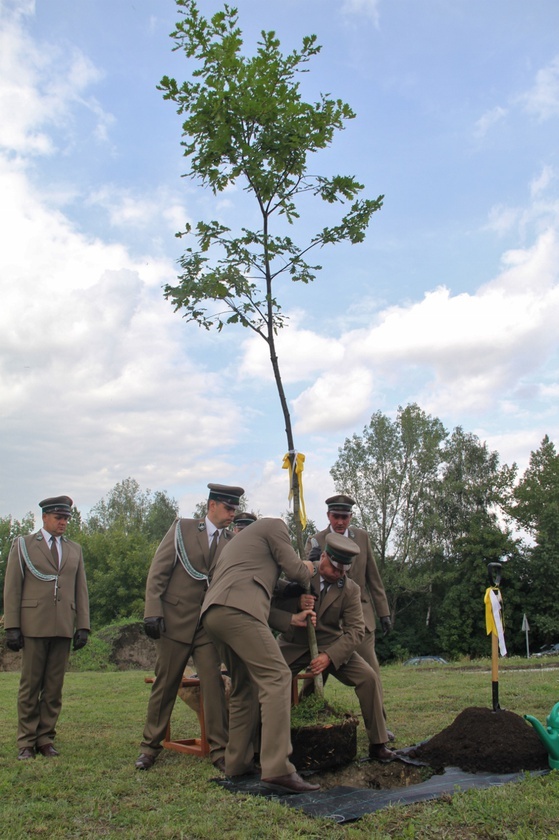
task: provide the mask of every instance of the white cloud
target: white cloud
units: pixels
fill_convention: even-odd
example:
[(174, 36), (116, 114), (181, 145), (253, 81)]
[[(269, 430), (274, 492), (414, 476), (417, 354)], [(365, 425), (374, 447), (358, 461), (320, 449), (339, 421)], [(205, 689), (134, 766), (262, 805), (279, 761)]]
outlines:
[(502, 121), (507, 116), (507, 110), (501, 106), (497, 106), (484, 114), (477, 121), (475, 125), (474, 134), (478, 139), (482, 139), (497, 123)]
[[(410, 397), (435, 414), (450, 414), (458, 412), (491, 411), (506, 393), (515, 392), (523, 378), (543, 369), (556, 348), (559, 313), (559, 248), (556, 235), (550, 231), (539, 237), (533, 248), (508, 251), (503, 256), (503, 270), (495, 279), (472, 294), (453, 295), (444, 287), (431, 291), (416, 303), (390, 307), (379, 314), (379, 322), (372, 327), (348, 332), (334, 342), (338, 359), (336, 371), (328, 364), (322, 364), (322, 373), (312, 385), (294, 400), (297, 431), (309, 433), (344, 428), (361, 421), (381, 382), (386, 387), (392, 379), (408, 385)], [(320, 364), (320, 354), (311, 356), (313, 342), (307, 339), (305, 356), (293, 355), (312, 370)]]
[(73, 117), (72, 109), (78, 104), (89, 110), (94, 116), (96, 123), (94, 130), (100, 139), (106, 139), (108, 127), (113, 119), (93, 97), (85, 98), (85, 91), (91, 83), (101, 78), (101, 73), (86, 56), (72, 46), (65, 50), (46, 43), (33, 43), (21, 26), (21, 13), (6, 8), (7, 13), (0, 24), (0, 112), (4, 115), (0, 123), (0, 147), (20, 154), (52, 155), (56, 147), (56, 139), (47, 131), (64, 128), (67, 140), (72, 130)]
[[(316, 372), (329, 367), (337, 368), (343, 362), (344, 350), (340, 342), (333, 337), (320, 335), (307, 329), (300, 328), (301, 317), (299, 313), (290, 313), (288, 326), (279, 332), (276, 338), (276, 349), (280, 364), (282, 379), (285, 384), (299, 382), (312, 379)], [(270, 362), (268, 346), (261, 338), (252, 335), (243, 342), (243, 354), (239, 367), (239, 372), (243, 377), (254, 378), (267, 381), (272, 380), (273, 374)]]
[(378, 27), (380, 15), (380, 0), (344, 0), (342, 8), (342, 13), (350, 15), (356, 15), (370, 17), (376, 27), (377, 25)]
[[(184, 470), (189, 475), (209, 453), (226, 450), (242, 425), (236, 406), (222, 391), (221, 377), (195, 365), (184, 353), (182, 324), (162, 297), (159, 287), (164, 265), (135, 263), (120, 246), (107, 246), (77, 234), (62, 216), (49, 215), (31, 193), (20, 196), (31, 218), (19, 221), (33, 247), (33, 259), (24, 259), (25, 251), (13, 251), (9, 277), (4, 274), (7, 295), (0, 316), (0, 400), (5, 458), (4, 475), (21, 475), (22, 459), (34, 461), (33, 480), (60, 481), (69, 463), (84, 476), (71, 491), (86, 497), (90, 504), (117, 481), (129, 475), (165, 486)], [(9, 501), (0, 498), (2, 508)], [(224, 412), (229, 422), (223, 425)]]
[(367, 411), (370, 404), (373, 382), (372, 372), (357, 362), (354, 367), (349, 367), (349, 358), (346, 363), (335, 371), (330, 371), (320, 376), (316, 382), (292, 402), (297, 420), (295, 427), (296, 431), (302, 434), (333, 431), (350, 426)]
[(126, 189), (111, 185), (105, 184), (87, 196), (86, 204), (90, 206), (99, 206), (106, 211), (110, 225), (114, 228), (124, 228), (145, 229), (152, 228), (163, 219), (167, 228), (173, 233), (183, 229), (189, 220), (187, 210), (180, 200), (165, 187), (161, 187), (148, 195), (143, 194), (136, 190)]
[(518, 97), (519, 103), (531, 114), (541, 121), (550, 119), (559, 115), (559, 56), (556, 56), (548, 65), (538, 71), (533, 88)]
[(489, 217), (485, 229), (503, 235), (508, 233), (517, 227), (521, 212), (520, 208), (510, 207), (503, 205), (497, 205), (492, 207), (489, 213)]
[(545, 192), (556, 179), (557, 175), (553, 167), (549, 165), (542, 166), (542, 168), (538, 176), (533, 179), (530, 185), (530, 193), (532, 198), (535, 198)]
[(551, 119), (559, 115), (559, 56), (556, 56), (547, 66), (540, 69), (536, 74), (533, 86), (528, 90), (522, 93), (511, 97), (509, 107), (497, 105), (483, 114), (475, 123), (474, 136), (478, 139), (483, 139), (496, 125), (504, 120), (517, 105), (541, 122)]

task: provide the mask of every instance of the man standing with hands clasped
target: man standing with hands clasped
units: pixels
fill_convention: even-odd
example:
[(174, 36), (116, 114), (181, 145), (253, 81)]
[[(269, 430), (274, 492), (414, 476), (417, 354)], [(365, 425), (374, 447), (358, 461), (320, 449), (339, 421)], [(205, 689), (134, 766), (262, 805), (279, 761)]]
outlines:
[(22, 650), (22, 665), (18, 699), (18, 760), (34, 759), (36, 751), (49, 758), (59, 755), (53, 744), (62, 703), (62, 689), (72, 638), (74, 651), (80, 649), (87, 643), (89, 631), (89, 602), (82, 551), (80, 545), (64, 537), (74, 501), (66, 495), (45, 499), (39, 503), (42, 513), (42, 527), (37, 533), (15, 539), (8, 558), (4, 589), (5, 623), (8, 649), (15, 651)]
[(201, 605), (215, 566), (223, 548), (232, 540), (233, 534), (227, 530), (238, 510), (244, 488), (210, 483), (206, 518), (201, 520), (177, 518), (158, 547), (151, 564), (147, 578), (144, 625), (146, 634), (157, 641), (155, 679), (150, 696), (140, 755), (134, 764), (137, 770), (149, 770), (159, 755), (186, 665), (191, 655), (200, 680), (206, 731), (212, 763), (220, 770), (224, 769), (224, 753), (228, 738), (228, 725), (224, 686), (221, 674), (221, 661), (216, 649), (200, 623)]

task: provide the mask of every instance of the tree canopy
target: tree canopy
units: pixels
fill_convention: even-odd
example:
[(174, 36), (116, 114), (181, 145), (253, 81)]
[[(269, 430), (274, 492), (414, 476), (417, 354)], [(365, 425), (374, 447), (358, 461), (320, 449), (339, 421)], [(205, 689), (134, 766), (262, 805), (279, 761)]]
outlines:
[[(185, 318), (201, 326), (221, 330), (225, 324), (241, 324), (266, 341), (284, 420), (289, 458), (296, 459), (290, 414), (274, 340), (285, 321), (275, 284), (280, 276), (305, 284), (314, 280), (321, 266), (307, 262), (309, 252), (331, 244), (362, 242), (372, 214), (382, 206), (382, 195), (375, 199), (359, 198), (363, 186), (351, 175), (311, 175), (308, 170), (309, 156), (331, 145), (335, 134), (355, 115), (349, 105), (322, 93), (315, 103), (302, 100), (299, 76), (320, 50), (315, 34), (303, 37), (301, 47), (284, 55), (275, 33), (262, 31), (254, 56), (242, 55), (243, 41), (236, 8), (226, 5), (209, 19), (202, 15), (195, 0), (176, 0), (181, 17), (171, 35), (175, 50), (182, 50), (191, 65), (191, 78), (181, 83), (165, 75), (159, 85), (165, 99), (174, 102), (182, 118), (183, 153), (190, 163), (187, 175), (216, 194), (238, 182), (254, 201), (259, 224), (254, 228), (239, 224), (235, 231), (216, 219), (199, 221), (176, 235), (195, 239), (179, 260), (182, 272), (176, 285), (166, 284), (165, 295)], [(320, 198), (327, 206), (350, 204), (334, 223), (323, 227), (301, 243), (292, 238), (291, 229), (300, 218), (304, 197)], [(292, 470), (294, 509), (299, 530), (299, 494), (297, 472)], [(299, 532), (300, 551), (304, 546)]]

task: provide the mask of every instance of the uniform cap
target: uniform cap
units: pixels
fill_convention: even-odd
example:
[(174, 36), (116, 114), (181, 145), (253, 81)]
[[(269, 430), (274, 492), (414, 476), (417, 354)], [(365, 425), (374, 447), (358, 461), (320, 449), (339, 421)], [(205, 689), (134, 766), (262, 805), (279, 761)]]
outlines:
[(41, 508), (43, 513), (61, 513), (70, 516), (73, 504), (73, 500), (69, 496), (63, 495), (64, 496), (51, 497), (39, 502), (39, 507)]
[(349, 496), (343, 494), (339, 494), (330, 497), (324, 501), (328, 507), (328, 511), (337, 511), (351, 514), (353, 505), (355, 505), (355, 501)]
[(325, 550), (329, 557), (335, 562), (345, 566), (349, 566), (360, 551), (359, 546), (351, 539), (342, 535), (334, 533), (330, 533), (326, 535), (325, 544)]
[(209, 499), (226, 504), (237, 509), (240, 503), (240, 498), (244, 493), (244, 489), (240, 487), (221, 485), (222, 484), (208, 483), (208, 487), (210, 491), (209, 495)]
[(244, 528), (256, 521), (258, 517), (253, 513), (244, 511), (236, 514), (233, 520), (233, 525), (239, 528)]

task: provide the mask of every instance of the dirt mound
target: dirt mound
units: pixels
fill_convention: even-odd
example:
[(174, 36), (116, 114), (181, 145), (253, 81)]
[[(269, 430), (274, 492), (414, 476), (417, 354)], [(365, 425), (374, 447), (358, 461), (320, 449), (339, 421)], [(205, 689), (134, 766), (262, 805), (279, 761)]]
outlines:
[(115, 664), (119, 670), (137, 669), (150, 671), (154, 670), (156, 654), (155, 642), (146, 636), (142, 622), (138, 621), (119, 626), (110, 626), (99, 631), (97, 636), (110, 645), (111, 649), (109, 657), (111, 663)]
[(458, 715), (453, 723), (429, 740), (414, 748), (409, 755), (427, 763), (436, 771), (449, 766), (458, 767), (467, 772), (488, 772), (503, 774), (549, 768), (547, 751), (532, 727), (522, 718), (514, 713), (504, 710), (493, 711), (487, 708), (471, 707), (465, 709)]

